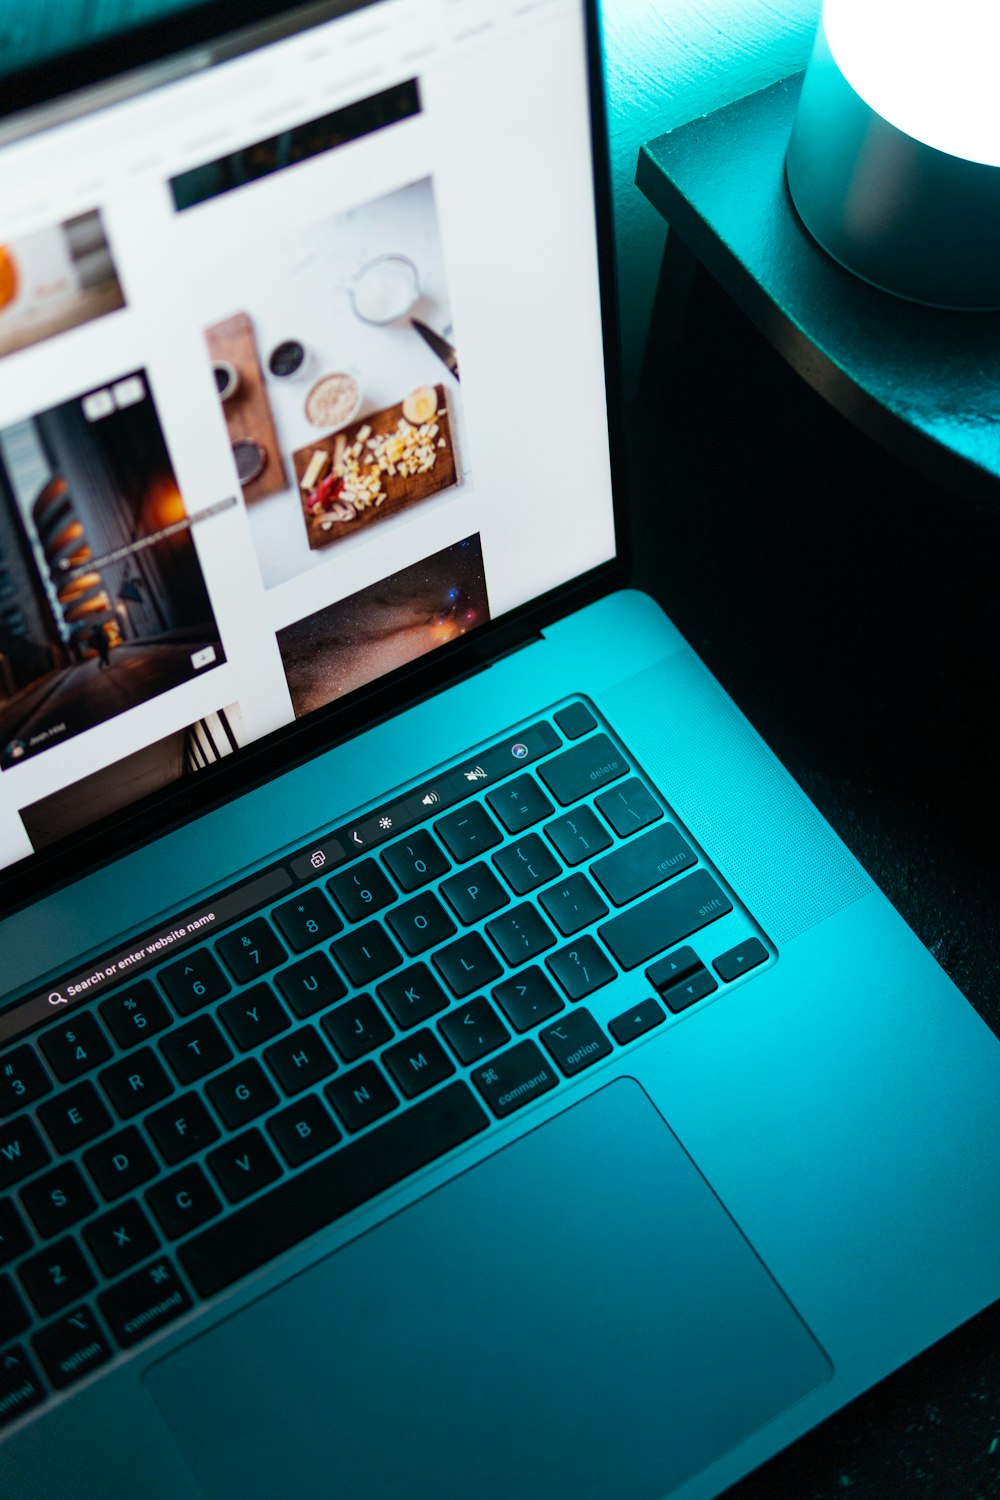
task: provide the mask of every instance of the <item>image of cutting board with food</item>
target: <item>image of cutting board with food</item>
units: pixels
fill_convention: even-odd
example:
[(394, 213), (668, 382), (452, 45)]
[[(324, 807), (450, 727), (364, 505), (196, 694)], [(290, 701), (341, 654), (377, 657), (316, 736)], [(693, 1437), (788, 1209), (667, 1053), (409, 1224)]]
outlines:
[(368, 415), (294, 452), (293, 462), (309, 544), (312, 549), (323, 548), (458, 483), (458, 472), (444, 386), (420, 386), (401, 402)]

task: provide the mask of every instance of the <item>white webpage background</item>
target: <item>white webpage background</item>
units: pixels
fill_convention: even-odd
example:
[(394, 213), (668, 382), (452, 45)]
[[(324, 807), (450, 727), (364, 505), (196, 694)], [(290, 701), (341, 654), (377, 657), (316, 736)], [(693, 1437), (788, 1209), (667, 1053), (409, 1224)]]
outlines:
[[(138, 368), (146, 370), (188, 515), (240, 491), (203, 336), (202, 271), (205, 255), (218, 262), (220, 245), (290, 238), (330, 213), (429, 175), (433, 184), (461, 370), (469, 481), (447, 503), (426, 505), (351, 539), (349, 568), (337, 564), (342, 543), (308, 573), (267, 592), (263, 587), (243, 503), (192, 530), (228, 660), (221, 666), (0, 774), (0, 864), (32, 852), (17, 810), (228, 703), (240, 703), (249, 739), (277, 728), (293, 716), (274, 631), (478, 531), (493, 617), (611, 558), (614, 548), (581, 14), (574, 0), (548, 0), (516, 10), (493, 0), (388, 0), (236, 61), (6, 148), (0, 156), (0, 191), (8, 240), (100, 207), (128, 307), (0, 360), (0, 426), (6, 427)], [(177, 215), (168, 189), (169, 177), (411, 77), (419, 78), (423, 114)]]

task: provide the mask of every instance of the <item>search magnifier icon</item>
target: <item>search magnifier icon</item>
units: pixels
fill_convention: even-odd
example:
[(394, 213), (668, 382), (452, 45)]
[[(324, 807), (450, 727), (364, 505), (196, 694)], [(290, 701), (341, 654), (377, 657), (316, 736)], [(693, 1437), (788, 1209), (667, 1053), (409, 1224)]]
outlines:
[(48, 1003), (53, 1006), (66, 1004), (68, 1002), (58, 991), (50, 993), (48, 997)]

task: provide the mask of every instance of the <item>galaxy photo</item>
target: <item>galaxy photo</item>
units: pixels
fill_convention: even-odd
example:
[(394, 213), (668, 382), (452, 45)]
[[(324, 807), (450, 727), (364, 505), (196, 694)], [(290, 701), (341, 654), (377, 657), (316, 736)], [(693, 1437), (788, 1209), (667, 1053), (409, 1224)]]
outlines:
[(277, 632), (277, 639), (296, 717), (303, 716), (489, 621), (490, 615), (479, 534), (473, 535)]

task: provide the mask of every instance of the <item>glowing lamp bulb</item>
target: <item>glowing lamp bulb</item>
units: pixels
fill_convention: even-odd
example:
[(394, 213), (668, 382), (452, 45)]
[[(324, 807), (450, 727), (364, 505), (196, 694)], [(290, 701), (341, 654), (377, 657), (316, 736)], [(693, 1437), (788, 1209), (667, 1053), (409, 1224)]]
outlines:
[(1000, 308), (1000, 108), (997, 103), (997, 60), (1000, 55), (1000, 2), (985, 0), (825, 0), (815, 46), (807, 71), (786, 160), (788, 186), (799, 216), (820, 244), (843, 265), (877, 286), (917, 301), (954, 308)]

